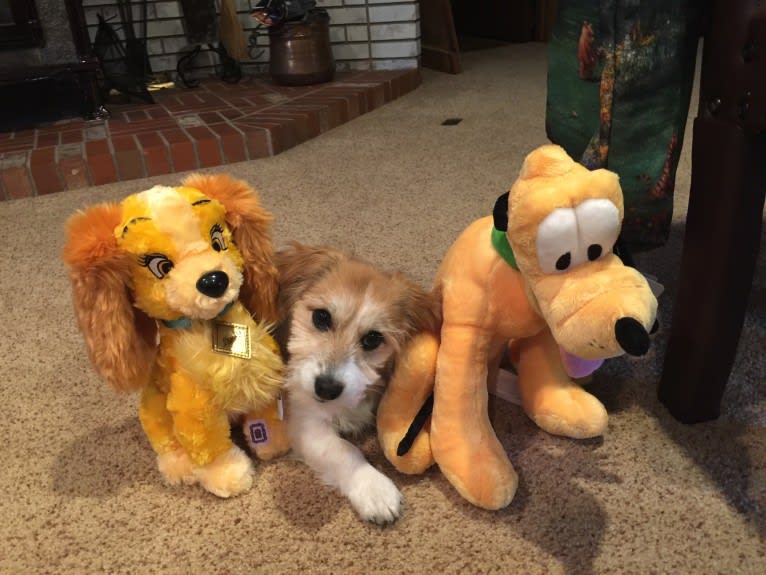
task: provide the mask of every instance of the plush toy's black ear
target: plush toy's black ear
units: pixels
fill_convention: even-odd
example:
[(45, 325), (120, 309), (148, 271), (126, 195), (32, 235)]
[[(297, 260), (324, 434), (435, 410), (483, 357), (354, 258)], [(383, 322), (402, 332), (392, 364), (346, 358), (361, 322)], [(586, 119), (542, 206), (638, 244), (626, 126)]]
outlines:
[(494, 208), (493, 213), (494, 227), (500, 231), (507, 231), (508, 223), (508, 206), (509, 192), (506, 192), (497, 199)]

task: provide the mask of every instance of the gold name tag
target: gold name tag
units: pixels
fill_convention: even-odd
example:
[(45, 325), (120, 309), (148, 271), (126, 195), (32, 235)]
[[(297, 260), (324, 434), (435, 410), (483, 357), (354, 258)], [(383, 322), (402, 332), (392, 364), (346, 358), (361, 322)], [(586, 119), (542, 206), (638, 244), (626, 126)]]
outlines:
[(220, 321), (214, 321), (212, 328), (212, 340), (213, 350), (219, 353), (246, 359), (251, 359), (250, 338), (249, 329), (247, 325), (237, 324)]

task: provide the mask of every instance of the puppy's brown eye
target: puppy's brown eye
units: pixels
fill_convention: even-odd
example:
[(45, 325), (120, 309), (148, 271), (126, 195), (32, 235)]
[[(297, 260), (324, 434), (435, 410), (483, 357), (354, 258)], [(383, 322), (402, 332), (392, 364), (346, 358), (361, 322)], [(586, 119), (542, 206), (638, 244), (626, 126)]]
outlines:
[(384, 341), (384, 337), (380, 332), (374, 331), (370, 331), (361, 338), (360, 343), (362, 347), (365, 351), (371, 351), (377, 349)]
[(312, 321), (315, 327), (320, 331), (329, 331), (332, 326), (332, 319), (331, 315), (329, 311), (325, 309), (315, 309), (312, 314)]

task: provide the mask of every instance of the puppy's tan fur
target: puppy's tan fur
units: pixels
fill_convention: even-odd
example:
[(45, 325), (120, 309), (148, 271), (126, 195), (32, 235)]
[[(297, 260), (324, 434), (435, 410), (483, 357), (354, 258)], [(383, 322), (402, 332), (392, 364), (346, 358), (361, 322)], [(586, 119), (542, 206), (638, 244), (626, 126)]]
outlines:
[[(336, 487), (349, 498), (354, 508), (364, 519), (379, 523), (391, 522), (399, 516), (401, 495), (391, 481), (368, 463), (358, 449), (339, 434), (360, 432), (372, 425), (377, 404), (398, 354), (414, 334), (424, 330), (434, 332), (437, 324), (437, 307), (432, 297), (402, 274), (387, 274), (364, 261), (337, 250), (293, 244), (276, 255), (280, 288), (278, 300), (279, 322), (277, 336), (287, 356), (288, 428), (293, 450), (329, 484)], [(342, 390), (337, 397), (329, 399), (318, 393), (317, 380), (324, 378)], [(314, 323), (315, 310), (325, 310), (331, 319), (331, 326), (322, 330)], [(381, 334), (381, 343), (373, 349), (365, 349), (365, 338), (371, 333)]]

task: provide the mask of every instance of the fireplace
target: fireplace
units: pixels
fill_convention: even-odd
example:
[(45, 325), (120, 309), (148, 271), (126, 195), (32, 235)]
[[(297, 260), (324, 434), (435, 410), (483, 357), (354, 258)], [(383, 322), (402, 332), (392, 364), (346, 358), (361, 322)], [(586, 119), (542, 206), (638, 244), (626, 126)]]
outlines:
[(103, 116), (96, 79), (99, 65), (92, 51), (83, 13), (82, 0), (0, 0), (0, 91), (3, 95), (3, 104), (0, 108), (0, 131), (16, 130), (36, 126), (74, 116), (93, 118)]

